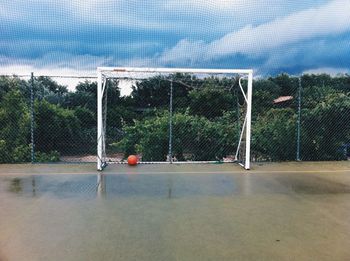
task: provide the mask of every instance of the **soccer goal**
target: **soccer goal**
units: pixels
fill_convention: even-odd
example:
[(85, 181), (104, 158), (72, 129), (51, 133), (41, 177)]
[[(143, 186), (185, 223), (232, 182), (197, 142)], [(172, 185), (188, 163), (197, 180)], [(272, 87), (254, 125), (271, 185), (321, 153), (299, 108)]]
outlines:
[(204, 163), (237, 162), (246, 169), (250, 169), (250, 153), (253, 70), (249, 69), (200, 69), (164, 68), (98, 67), (97, 98), (97, 169), (101, 170), (109, 164), (119, 164), (126, 163), (126, 158), (132, 154), (137, 155), (140, 163)]

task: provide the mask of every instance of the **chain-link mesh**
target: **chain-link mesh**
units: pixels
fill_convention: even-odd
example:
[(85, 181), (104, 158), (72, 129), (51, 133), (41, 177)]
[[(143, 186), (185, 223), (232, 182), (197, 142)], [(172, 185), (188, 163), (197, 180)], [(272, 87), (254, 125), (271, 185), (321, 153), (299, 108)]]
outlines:
[[(235, 83), (235, 78), (224, 78), (217, 75), (212, 75), (205, 78), (195, 79), (197, 78), (187, 79), (174, 79), (174, 95), (173, 102), (174, 120), (173, 143), (173, 153), (174, 160), (209, 161), (232, 161), (235, 153), (234, 148), (237, 143), (230, 130), (234, 125), (235, 119), (234, 114), (230, 113), (235, 109), (233, 101), (233, 93), (230, 86)], [(208, 106), (212, 106), (210, 110)]]
[(286, 161), (300, 160), (309, 161), (340, 160), (347, 160), (350, 155), (350, 79), (349, 75), (341, 75), (334, 77), (325, 74), (319, 75), (304, 75), (299, 78), (282, 74), (275, 77), (255, 81), (253, 95), (253, 125), (252, 130), (253, 136), (252, 155), (255, 160)]
[(23, 78), (16, 77), (0, 76), (0, 163), (6, 163), (27, 162), (31, 161), (31, 141), (30, 137), (31, 129), (31, 121), (30, 106), (31, 102), (29, 77)]
[[(236, 151), (244, 122), (245, 104), (239, 85), (239, 75), (232, 76), (175, 74), (176, 75), (142, 75), (138, 78), (127, 79), (109, 79), (106, 84), (106, 94), (104, 103), (107, 107), (105, 121), (105, 143), (106, 161), (123, 162), (129, 154), (138, 154), (142, 161), (231, 161), (235, 159)], [(251, 156), (253, 161), (334, 160), (345, 160), (350, 157), (350, 75), (340, 75), (333, 77), (326, 75), (304, 75), (300, 78), (282, 74), (271, 78), (255, 79), (253, 86), (252, 127), (252, 145)], [(0, 163), (31, 162), (95, 162), (97, 142), (97, 84), (95, 79), (83, 79), (72, 88), (59, 83), (59, 78), (40, 76), (0, 76)], [(246, 80), (242, 79), (242, 88), (246, 90)], [(244, 157), (244, 148), (239, 151), (240, 157)], [(243, 138), (241, 148), (245, 146)]]
[(96, 135), (96, 104), (97, 84), (94, 82), (83, 80), (77, 84), (75, 90), (69, 90), (64, 86), (58, 84), (51, 78), (39, 76), (34, 79), (34, 119), (35, 155), (35, 162), (50, 162), (54, 161), (75, 162), (94, 161), (96, 153)]
[[(96, 82), (82, 80), (72, 89), (57, 83), (55, 77), (40, 76), (36, 77), (28, 76), (1, 76), (0, 81), (0, 159), (1, 163), (24, 162), (72, 162), (95, 161), (96, 156)], [(73, 76), (67, 80), (77, 80)]]
[(300, 93), (301, 101), (301, 119), (300, 160), (342, 160), (347, 159), (350, 155), (350, 84), (349, 77), (345, 78), (337, 77), (332, 79), (326, 75), (315, 77), (306, 75), (301, 78), (301, 89)]

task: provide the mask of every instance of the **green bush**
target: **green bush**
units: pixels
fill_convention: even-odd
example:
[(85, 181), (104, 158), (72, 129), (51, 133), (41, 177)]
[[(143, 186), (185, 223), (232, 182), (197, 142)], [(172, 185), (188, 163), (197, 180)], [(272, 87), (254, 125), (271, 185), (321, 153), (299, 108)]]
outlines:
[(302, 122), (302, 150), (303, 160), (341, 160), (346, 158), (341, 148), (343, 145), (350, 142), (350, 97), (348, 94), (340, 93), (331, 93), (323, 98), (314, 108), (303, 111)]
[(6, 141), (4, 140), (0, 140), (0, 163), (4, 163), (9, 162), (11, 157), (10, 154), (10, 153), (7, 148)]
[[(35, 106), (35, 134), (37, 138), (36, 141), (36, 150), (47, 153), (56, 150), (63, 154), (79, 153), (83, 150), (85, 145), (82, 135), (81, 123), (73, 110), (65, 109), (57, 105), (51, 104), (44, 100), (42, 101), (36, 101)], [(85, 110), (80, 110), (79, 117), (82, 114), (88, 115)]]
[[(220, 160), (225, 156), (231, 153), (235, 145), (233, 141), (236, 140), (237, 135), (235, 127), (231, 123), (224, 120), (211, 121), (204, 117), (191, 115), (187, 112), (183, 113), (177, 113), (173, 115), (173, 128), (172, 151), (177, 160), (183, 160), (187, 159), (196, 160)], [(133, 126), (125, 126), (124, 129), (125, 134), (122, 140), (113, 145), (126, 152), (125, 156), (135, 153), (141, 153), (144, 161), (163, 161), (167, 158), (169, 142), (169, 117), (168, 113), (163, 113), (154, 117), (140, 121), (136, 121)]]
[(51, 151), (47, 153), (43, 152), (36, 152), (35, 155), (35, 161), (38, 162), (58, 162), (60, 159), (60, 153), (57, 151)]
[(0, 104), (0, 163), (25, 162), (30, 161), (30, 148), (28, 144), (28, 140), (30, 132), (30, 117), (28, 108), (22, 93), (15, 88), (5, 93)]
[(12, 158), (13, 162), (21, 163), (24, 162), (30, 162), (31, 160), (31, 146), (29, 145), (22, 145), (15, 148), (12, 153)]
[(287, 160), (295, 160), (296, 150), (296, 122), (297, 116), (294, 110), (287, 108), (285, 109), (270, 109), (265, 115), (258, 117), (257, 121), (254, 123), (252, 133), (253, 133), (252, 146), (252, 150), (257, 157), (262, 160), (284, 161)]
[(222, 116), (225, 111), (229, 111), (236, 107), (236, 102), (232, 94), (227, 90), (220, 88), (215, 89), (215, 85), (201, 89), (197, 89), (193, 90), (189, 93), (190, 102), (189, 103), (190, 113), (194, 115), (204, 116), (210, 119), (214, 119), (214, 118)]

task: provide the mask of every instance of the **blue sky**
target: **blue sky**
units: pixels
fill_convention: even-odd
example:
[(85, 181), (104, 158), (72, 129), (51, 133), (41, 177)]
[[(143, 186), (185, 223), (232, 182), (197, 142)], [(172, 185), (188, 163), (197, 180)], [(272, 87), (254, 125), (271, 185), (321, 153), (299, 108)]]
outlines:
[(257, 75), (272, 75), (284, 72), (295, 74), (310, 72), (350, 73), (350, 0), (315, 0), (311, 1), (291, 0), (147, 0), (83, 0), (37, 0), (33, 1), (21, 0), (0, 0), (0, 74), (25, 74), (33, 71), (37, 74), (62, 75), (94, 75), (97, 66), (187, 67), (204, 68), (253, 68)]

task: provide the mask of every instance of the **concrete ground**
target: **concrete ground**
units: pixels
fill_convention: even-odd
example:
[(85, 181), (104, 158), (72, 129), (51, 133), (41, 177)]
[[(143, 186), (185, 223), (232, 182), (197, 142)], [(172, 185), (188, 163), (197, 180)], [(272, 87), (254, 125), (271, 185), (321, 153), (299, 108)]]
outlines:
[(350, 162), (303, 162), (299, 163), (284, 163), (254, 164), (252, 170), (246, 171), (232, 164), (194, 165), (142, 165), (135, 167), (120, 165), (108, 166), (102, 173), (95, 171), (95, 164), (65, 165), (61, 164), (45, 165), (0, 165), (0, 261), (9, 260), (350, 260)]

